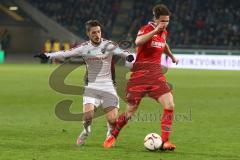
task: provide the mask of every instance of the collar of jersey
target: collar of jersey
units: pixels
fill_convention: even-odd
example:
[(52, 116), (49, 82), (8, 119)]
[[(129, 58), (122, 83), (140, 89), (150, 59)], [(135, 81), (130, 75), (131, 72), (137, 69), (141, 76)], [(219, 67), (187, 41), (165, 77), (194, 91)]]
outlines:
[(101, 38), (101, 41), (97, 46), (93, 44), (91, 40), (89, 40), (91, 45), (94, 47), (96, 47), (100, 46), (103, 41), (103, 38)]

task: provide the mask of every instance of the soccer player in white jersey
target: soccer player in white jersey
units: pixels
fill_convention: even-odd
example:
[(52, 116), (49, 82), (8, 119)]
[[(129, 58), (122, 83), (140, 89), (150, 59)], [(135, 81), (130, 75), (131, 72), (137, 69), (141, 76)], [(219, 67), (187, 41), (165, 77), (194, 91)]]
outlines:
[[(84, 112), (83, 121), (83, 130), (77, 139), (77, 145), (82, 145), (90, 134), (91, 130), (91, 125), (94, 114), (95, 108), (101, 105), (106, 113), (106, 117), (108, 125), (107, 137), (111, 131), (114, 127), (118, 112), (119, 106), (119, 99), (113, 84), (111, 72), (111, 64), (113, 55), (119, 55), (125, 57), (127, 61), (131, 62), (134, 58), (129, 52), (121, 49), (115, 45), (115, 44), (108, 40), (103, 39), (101, 35), (101, 24), (96, 20), (89, 20), (86, 24), (86, 33), (90, 40), (85, 42), (78, 46), (70, 50), (66, 51), (61, 51), (53, 53), (46, 53), (34, 56), (36, 57), (48, 59), (57, 58), (63, 58), (77, 56), (81, 56), (86, 63), (88, 75), (88, 82), (84, 89), (83, 102), (83, 114)], [(109, 51), (108, 48), (113, 48)]]

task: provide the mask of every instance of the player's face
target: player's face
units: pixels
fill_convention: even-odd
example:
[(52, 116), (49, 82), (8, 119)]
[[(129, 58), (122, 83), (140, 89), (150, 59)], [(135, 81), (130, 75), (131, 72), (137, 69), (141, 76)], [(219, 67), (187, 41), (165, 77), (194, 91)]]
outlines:
[(93, 43), (98, 44), (101, 42), (101, 27), (99, 26), (94, 26), (96, 27), (91, 27), (89, 31), (88, 30), (87, 34), (89, 38)]
[(157, 24), (162, 23), (163, 24), (163, 28), (166, 29), (169, 23), (170, 17), (168, 16), (161, 16), (157, 19), (155, 19), (155, 21)]

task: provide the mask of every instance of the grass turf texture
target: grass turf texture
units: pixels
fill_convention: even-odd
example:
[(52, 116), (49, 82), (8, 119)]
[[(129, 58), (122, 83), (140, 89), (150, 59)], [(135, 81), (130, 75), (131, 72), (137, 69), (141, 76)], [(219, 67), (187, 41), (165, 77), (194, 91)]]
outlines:
[[(160, 134), (159, 121), (154, 119), (149, 118), (150, 113), (155, 114), (158, 120), (161, 109), (157, 103), (151, 99), (145, 98), (142, 102), (138, 112), (128, 125), (122, 132), (115, 148), (107, 150), (102, 148), (102, 144), (105, 138), (106, 132), (106, 125), (105, 118), (101, 117), (94, 120), (92, 128), (92, 134), (89, 138), (85, 146), (81, 147), (75, 146), (75, 141), (82, 127), (80, 122), (68, 122), (60, 120), (55, 116), (54, 112), (55, 104), (61, 100), (66, 99), (72, 99), (74, 101), (71, 111), (77, 113), (81, 111), (82, 105), (82, 96), (77, 96), (63, 95), (52, 90), (48, 84), (48, 78), (51, 73), (57, 66), (43, 65), (26, 65), (0, 64), (0, 71), (0, 159), (3, 160), (51, 160), (55, 159), (70, 160), (130, 160), (134, 159), (141, 160), (207, 160), (235, 160), (240, 159), (240, 129), (239, 125), (240, 121), (239, 117), (240, 109), (239, 101), (240, 93), (240, 71), (217, 71), (195, 70), (170, 70), (166, 75), (169, 82), (173, 83), (174, 89), (174, 95), (176, 107), (175, 113), (180, 116), (174, 121), (173, 131), (171, 140), (178, 145), (175, 152), (150, 152), (143, 148), (143, 140), (145, 135), (151, 132), (155, 132)], [(78, 85), (82, 83), (84, 69), (78, 69), (71, 73), (66, 82)], [(121, 113), (125, 107), (125, 103), (121, 100)]]

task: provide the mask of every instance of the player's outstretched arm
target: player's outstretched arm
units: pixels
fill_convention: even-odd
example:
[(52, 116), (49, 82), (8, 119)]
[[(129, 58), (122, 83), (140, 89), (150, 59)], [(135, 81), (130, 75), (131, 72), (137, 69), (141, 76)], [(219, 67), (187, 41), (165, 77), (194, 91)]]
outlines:
[(169, 56), (172, 60), (172, 62), (178, 64), (178, 60), (172, 53), (168, 44), (166, 43), (164, 50), (164, 53)]
[(43, 60), (48, 60), (50, 58), (45, 54), (44, 53), (35, 55), (34, 54), (34, 58), (39, 58)]
[(82, 49), (82, 47), (78, 47), (70, 50), (65, 51), (61, 51), (50, 53), (44, 53), (36, 55), (34, 57), (42, 59), (46, 59), (59, 58), (65, 58), (70, 57), (77, 56), (81, 55)]
[(114, 55), (118, 55), (125, 58), (127, 60), (125, 61), (132, 62), (134, 59), (133, 53), (130, 53), (129, 51), (121, 49), (118, 47), (114, 50)]

